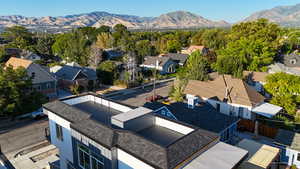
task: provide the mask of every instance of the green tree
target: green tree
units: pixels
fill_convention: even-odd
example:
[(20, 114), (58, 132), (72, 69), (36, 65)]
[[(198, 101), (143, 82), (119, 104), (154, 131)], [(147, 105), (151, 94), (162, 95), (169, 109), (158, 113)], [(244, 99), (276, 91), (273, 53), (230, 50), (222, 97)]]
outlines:
[(170, 91), (169, 94), (170, 98), (174, 101), (178, 102), (182, 102), (184, 99), (183, 100), (184, 95), (184, 91), (186, 84), (187, 81), (186, 80), (182, 80), (182, 81), (177, 80), (177, 82), (173, 85), (175, 86), (172, 86)]
[(218, 29), (208, 29), (204, 31), (201, 37), (202, 39), (202, 44), (207, 47), (211, 49), (216, 50), (223, 49), (225, 47), (226, 43), (226, 32), (224, 30)]
[(78, 84), (73, 84), (70, 88), (71, 93), (75, 95), (79, 95), (82, 91), (83, 93), (84, 88), (85, 87), (83, 87)]
[(205, 57), (203, 57), (199, 51), (195, 51), (197, 52), (193, 52), (188, 59), (188, 60), (185, 67), (184, 66), (183, 75), (184, 77), (189, 80), (199, 80), (201, 81), (208, 80), (209, 63)]
[(149, 40), (141, 40), (136, 43), (135, 48), (137, 55), (137, 61), (140, 65), (144, 60), (144, 57), (147, 56), (153, 56), (157, 54), (155, 47), (153, 46)]
[(5, 61), (6, 57), (6, 53), (5, 48), (4, 46), (0, 46), (0, 64)]
[(19, 48), (24, 49), (28, 49), (32, 48), (30, 46), (34, 44), (33, 34), (28, 31), (25, 27), (19, 26), (12, 26), (14, 27), (9, 27), (5, 29), (3, 33), (1, 35), (3, 38), (9, 42), (9, 47)]
[(37, 40), (35, 47), (36, 52), (41, 55), (50, 55), (54, 54), (52, 52), (52, 48), (51, 48), (54, 43), (54, 39), (53, 35), (49, 34), (47, 34), (43, 33), (43, 34), (38, 35)]
[(106, 33), (110, 33), (110, 27), (105, 25), (100, 26), (98, 29), (97, 27), (97, 32), (100, 33), (105, 32)]
[(111, 48), (112, 46), (112, 37), (110, 33), (106, 33), (104, 32), (97, 35), (97, 40), (95, 44), (100, 48), (103, 49)]
[(170, 53), (177, 53), (177, 51), (180, 51), (182, 46), (181, 45), (178, 40), (168, 40), (167, 43), (166, 51)]
[(109, 61), (105, 61), (100, 64), (97, 69), (97, 74), (102, 83), (105, 84), (112, 85), (114, 80), (117, 79), (118, 72), (117, 69), (117, 64), (116, 66), (115, 62), (111, 61), (107, 60)]
[[(231, 31), (228, 35), (228, 42), (225, 48), (219, 51), (218, 53), (217, 70), (222, 73), (225, 72), (229, 74), (240, 74), (240, 72), (244, 70), (259, 71), (266, 71), (267, 66), (271, 64), (276, 56), (278, 49), (280, 48), (279, 37), (282, 31), (279, 26), (273, 23), (269, 23), (266, 19), (258, 19), (260, 20), (241, 23), (233, 26)], [(237, 60), (234, 62), (228, 62), (228, 61)], [(229, 57), (235, 57), (233, 58), (227, 58)]]
[(119, 47), (126, 48), (124, 47), (129, 41), (128, 42), (130, 34), (130, 33), (127, 29), (127, 27), (121, 24), (116, 24), (118, 25), (115, 25), (113, 29), (115, 31), (112, 33), (113, 41), (113, 46), (115, 47)]
[(31, 112), (41, 107), (42, 104), (46, 101), (45, 97), (41, 94), (35, 91), (29, 91), (32, 86), (32, 81), (28, 76), (26, 70), (23, 68), (14, 69), (10, 66), (5, 68), (4, 65), (1, 65), (0, 68), (0, 115), (13, 116), (18, 114)]
[(71, 32), (73, 33), (64, 34), (60, 35), (57, 37), (55, 42), (52, 47), (52, 50), (54, 54), (69, 62), (73, 61), (83, 66), (87, 66), (89, 61), (90, 49), (90, 45), (89, 41), (86, 37), (85, 35), (80, 32), (76, 31)]
[(266, 91), (272, 95), (272, 98), (271, 103), (277, 105), (282, 106), (288, 114), (293, 115), (295, 115), (297, 107), (300, 103), (300, 77), (297, 76), (284, 73), (276, 73), (268, 76), (267, 77), (267, 82), (264, 87), (265, 87)]

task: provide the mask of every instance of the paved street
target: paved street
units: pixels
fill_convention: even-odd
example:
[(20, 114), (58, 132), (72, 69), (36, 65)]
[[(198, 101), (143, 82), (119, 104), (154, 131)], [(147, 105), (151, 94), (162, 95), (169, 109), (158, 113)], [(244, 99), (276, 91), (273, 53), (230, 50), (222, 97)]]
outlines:
[[(132, 89), (131, 91), (127, 92), (124, 94), (119, 94), (113, 95), (108, 98), (110, 98), (117, 101), (122, 102), (122, 103), (134, 106), (141, 106), (145, 104), (146, 102), (146, 98), (152, 95), (153, 90), (153, 86), (149, 86), (144, 89)], [(156, 90), (156, 94), (160, 95), (164, 97), (167, 97), (170, 90), (171, 85), (173, 84), (173, 80), (172, 82), (160, 83), (162, 84), (157, 85)]]
[(10, 129), (6, 129), (4, 133), (3, 131), (1, 135), (0, 133), (0, 143), (2, 150), (3, 153), (6, 154), (14, 152), (15, 153), (19, 150), (30, 145), (38, 143), (44, 140), (45, 140), (45, 128), (48, 127), (48, 122), (47, 118), (42, 120), (32, 121), (25, 122), (28, 124), (21, 123), (23, 124)]

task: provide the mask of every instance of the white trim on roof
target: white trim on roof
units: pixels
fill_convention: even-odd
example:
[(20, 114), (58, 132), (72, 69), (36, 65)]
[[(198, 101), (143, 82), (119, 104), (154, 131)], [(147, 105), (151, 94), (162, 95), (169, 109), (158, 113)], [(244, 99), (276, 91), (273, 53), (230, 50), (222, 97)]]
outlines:
[(257, 114), (261, 115), (268, 118), (271, 118), (281, 111), (283, 108), (279, 106), (274, 105), (269, 103), (263, 103), (261, 104), (253, 109), (252, 108), (252, 112), (256, 113)]

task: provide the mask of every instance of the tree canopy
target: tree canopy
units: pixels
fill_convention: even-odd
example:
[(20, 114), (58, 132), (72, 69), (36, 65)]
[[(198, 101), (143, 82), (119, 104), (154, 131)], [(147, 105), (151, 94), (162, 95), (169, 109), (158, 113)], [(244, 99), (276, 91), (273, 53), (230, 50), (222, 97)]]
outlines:
[(118, 73), (117, 75), (117, 66), (114, 61), (108, 61), (110, 60), (106, 61), (105, 61), (100, 64), (97, 69), (97, 74), (99, 78), (99, 80), (100, 78), (103, 84), (107, 84), (109, 85), (113, 84), (113, 82), (117, 77)]
[(182, 72), (179, 73), (180, 76), (179, 79), (194, 80), (198, 80), (203, 81), (208, 80), (209, 64), (206, 58), (198, 51), (194, 52), (189, 56), (189, 57), (186, 64), (183, 68)]
[(272, 95), (271, 103), (277, 105), (281, 106), (285, 109), (287, 113), (291, 115), (295, 115), (296, 111), (298, 105), (300, 105), (300, 77), (298, 76), (288, 74), (284, 73), (276, 73), (268, 76), (267, 77), (267, 82), (264, 87), (265, 87), (266, 91)]
[(277, 50), (279, 49), (280, 45), (279, 41), (280, 37), (281, 29), (277, 24), (271, 23), (264, 19), (260, 19), (255, 21), (241, 23), (233, 26), (228, 36), (228, 42), (226, 46), (223, 50), (218, 51), (218, 58), (216, 68), (217, 72), (236, 75), (241, 75), (242, 70), (261, 71), (266, 71), (266, 66), (270, 65), (273, 61), (277, 54)]
[(0, 115), (9, 116), (13, 116), (18, 114), (31, 112), (41, 107), (46, 101), (45, 97), (42, 94), (35, 91), (29, 91), (32, 87), (32, 81), (28, 76), (24, 68), (13, 69), (10, 65), (9, 67), (4, 67), (4, 65), (1, 65), (0, 68)]

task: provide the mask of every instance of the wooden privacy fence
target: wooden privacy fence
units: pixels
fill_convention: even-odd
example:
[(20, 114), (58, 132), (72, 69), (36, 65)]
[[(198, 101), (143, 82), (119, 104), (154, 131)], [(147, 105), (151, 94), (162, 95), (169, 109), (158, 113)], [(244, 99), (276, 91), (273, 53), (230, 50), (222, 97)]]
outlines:
[[(258, 131), (259, 135), (260, 135), (271, 138), (275, 138), (276, 135), (278, 131), (278, 129), (276, 128), (271, 127), (267, 125), (263, 124), (260, 121), (259, 124), (259, 133)], [(238, 123), (238, 129), (241, 130), (250, 132), (254, 133), (255, 127), (255, 121), (242, 119)]]

